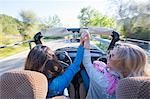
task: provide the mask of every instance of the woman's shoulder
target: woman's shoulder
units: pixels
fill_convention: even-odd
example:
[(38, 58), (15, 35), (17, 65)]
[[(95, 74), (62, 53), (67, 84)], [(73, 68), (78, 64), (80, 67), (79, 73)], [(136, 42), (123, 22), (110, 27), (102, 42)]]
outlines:
[(107, 67), (107, 66), (104, 62), (100, 61), (94, 61), (93, 64), (94, 68), (98, 70), (99, 71), (104, 73), (104, 72)]
[(94, 60), (93, 65), (96, 70), (105, 74), (110, 74), (108, 75), (113, 76), (119, 78), (120, 78), (121, 75), (117, 72), (116, 71), (110, 70), (111, 69), (107, 66), (108, 65), (101, 61), (95, 61)]

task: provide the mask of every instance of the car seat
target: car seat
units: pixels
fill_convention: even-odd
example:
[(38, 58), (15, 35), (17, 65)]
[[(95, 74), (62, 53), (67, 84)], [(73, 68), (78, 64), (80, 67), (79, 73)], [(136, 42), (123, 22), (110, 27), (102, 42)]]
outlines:
[(121, 80), (120, 79), (116, 92), (116, 99), (150, 99), (150, 77), (127, 77), (129, 78), (125, 78)]
[(33, 71), (23, 70), (21, 71), (13, 71), (5, 73), (0, 76), (0, 98), (3, 99), (46, 99), (47, 92), (48, 88), (48, 82), (46, 76), (41, 73)]

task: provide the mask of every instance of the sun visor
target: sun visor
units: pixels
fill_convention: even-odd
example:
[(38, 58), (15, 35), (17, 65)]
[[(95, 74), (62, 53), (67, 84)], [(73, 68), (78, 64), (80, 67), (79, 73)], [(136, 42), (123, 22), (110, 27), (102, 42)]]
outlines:
[(81, 28), (80, 31), (80, 33), (87, 32), (88, 30), (89, 29)]
[(41, 31), (42, 36), (45, 37), (62, 37), (67, 35), (71, 33), (70, 32), (69, 33), (67, 29), (63, 27), (58, 27), (60, 28), (46, 28)]
[(88, 27), (88, 32), (89, 30), (90, 34), (94, 34), (107, 35), (112, 35), (113, 29), (106, 28), (98, 27)]

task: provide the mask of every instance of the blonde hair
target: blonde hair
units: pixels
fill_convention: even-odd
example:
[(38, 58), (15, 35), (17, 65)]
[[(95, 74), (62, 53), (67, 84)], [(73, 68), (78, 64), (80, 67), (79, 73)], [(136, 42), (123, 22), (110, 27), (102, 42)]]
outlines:
[(113, 48), (117, 50), (115, 54), (116, 58), (113, 58), (112, 60), (112, 64), (117, 68), (120, 70), (124, 77), (131, 76), (141, 76), (145, 74), (145, 71), (144, 70), (147, 63), (147, 56), (144, 50), (138, 46), (136, 45), (125, 43), (124, 43), (120, 44), (121, 45), (114, 47), (116, 48)]

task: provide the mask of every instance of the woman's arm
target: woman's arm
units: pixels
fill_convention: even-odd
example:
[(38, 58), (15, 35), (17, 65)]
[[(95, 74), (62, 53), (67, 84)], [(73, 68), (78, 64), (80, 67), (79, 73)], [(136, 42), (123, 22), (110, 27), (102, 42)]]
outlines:
[(84, 31), (81, 36), (83, 36), (85, 38), (84, 43), (84, 49), (85, 47), (83, 58), (83, 64), (86, 70), (89, 77), (89, 78), (93, 78), (92, 77), (95, 73), (96, 72), (97, 72), (95, 68), (94, 68), (92, 63), (91, 60), (90, 46), (90, 35), (88, 31)]
[(73, 63), (74, 64), (72, 64), (67, 68), (63, 74), (59, 76), (54, 79), (53, 80), (49, 85), (50, 90), (54, 90), (59, 92), (63, 92), (65, 88), (69, 86), (69, 84), (73, 78), (76, 73), (80, 70), (80, 66), (81, 62), (83, 59), (84, 49), (82, 45), (80, 45), (77, 51), (77, 54), (75, 59)]
[(96, 70), (95, 69), (91, 61), (91, 56), (90, 49), (85, 49), (84, 51), (83, 60), (83, 64), (90, 78), (92, 77)]

